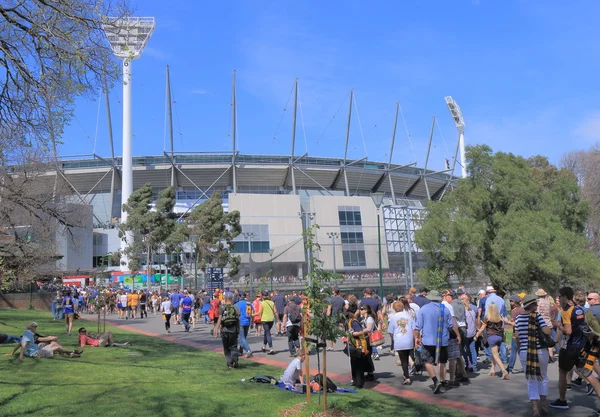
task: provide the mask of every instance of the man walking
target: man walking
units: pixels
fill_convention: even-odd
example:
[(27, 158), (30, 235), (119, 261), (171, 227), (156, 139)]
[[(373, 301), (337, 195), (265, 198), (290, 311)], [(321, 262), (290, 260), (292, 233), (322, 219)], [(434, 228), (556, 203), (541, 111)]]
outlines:
[(239, 354), (237, 344), (240, 331), (240, 319), (241, 313), (238, 306), (233, 304), (233, 294), (229, 292), (224, 293), (223, 303), (219, 309), (219, 317), (215, 329), (215, 339), (220, 333), (224, 352), (228, 369), (234, 368), (238, 368)]
[[(330, 316), (336, 317), (338, 323), (341, 327), (342, 330), (345, 330), (344, 326), (345, 324), (345, 318), (343, 314), (346, 308), (345, 300), (340, 296), (340, 292), (338, 287), (333, 287), (333, 294), (328, 300), (327, 315)], [(333, 351), (335, 341), (328, 341), (330, 346), (326, 349), (329, 351)]]
[(290, 299), (284, 310), (283, 321), (286, 325), (290, 357), (295, 357), (299, 348), (300, 348), (299, 335), (302, 319), (302, 313), (300, 307), (296, 304), (294, 299)]
[[(510, 323), (513, 327), (513, 334), (511, 342), (511, 352), (507, 368), (507, 373), (514, 373), (514, 367), (518, 353), (518, 348), (516, 334), (514, 330), (515, 323), (517, 315), (523, 314), (527, 314), (525, 310), (521, 305), (521, 299), (518, 295), (514, 295), (510, 297), (509, 301), (511, 309), (510, 313), (511, 319), (511, 323)], [(524, 371), (523, 364), (521, 365), (521, 366)]]
[[(437, 291), (431, 291), (429, 294), (430, 303), (425, 304), (418, 312), (414, 331), (415, 347), (423, 346), (422, 353), (422, 358), (429, 376), (433, 382), (432, 389), (435, 395), (441, 392), (442, 384), (443, 380), (445, 383), (446, 369), (446, 365), (448, 361), (448, 352), (449, 330), (456, 331), (455, 335), (460, 339), (460, 335), (453, 325), (453, 321), (451, 313), (444, 305), (440, 303), (441, 297)], [(435, 367), (439, 363), (439, 380), (436, 374)]]
[(247, 341), (247, 337), (249, 332), (250, 324), (251, 326), (252, 315), (254, 311), (251, 303), (247, 299), (247, 294), (244, 292), (239, 293), (240, 300), (236, 304), (240, 311), (240, 324), (241, 328), (239, 332), (238, 340), (240, 347), (240, 354), (246, 351), (245, 357), (248, 358), (252, 357), (252, 351)]
[(287, 303), (286, 299), (285, 299), (284, 295), (280, 295), (278, 290), (275, 290), (271, 299), (275, 305), (276, 310), (278, 313), (277, 319), (278, 319), (276, 326), (276, 332), (278, 336), (283, 336), (285, 327), (285, 323), (283, 320), (284, 310)]
[(420, 308), (431, 301), (427, 298), (427, 293), (428, 295), (429, 291), (426, 287), (420, 287), (419, 290), (419, 294), (415, 295), (413, 301), (416, 305), (417, 304)]
[(193, 306), (193, 302), (187, 290), (184, 291), (184, 296), (180, 303), (182, 308), (182, 319), (184, 327), (184, 332), (189, 332), (190, 328), (190, 317), (192, 310)]

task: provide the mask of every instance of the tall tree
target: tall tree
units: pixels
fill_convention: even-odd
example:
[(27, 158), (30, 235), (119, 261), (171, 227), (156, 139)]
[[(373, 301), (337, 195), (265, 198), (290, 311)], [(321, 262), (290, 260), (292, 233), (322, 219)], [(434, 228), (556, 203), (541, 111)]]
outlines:
[(124, 253), (129, 260), (128, 266), (133, 276), (141, 269), (142, 259), (146, 259), (147, 284), (150, 288), (153, 253), (164, 244), (175, 227), (175, 221), (173, 213), (173, 208), (175, 204), (175, 192), (174, 187), (170, 187), (160, 192), (154, 208), (152, 207), (153, 195), (151, 183), (146, 183), (131, 194), (126, 204), (123, 205), (123, 209), (127, 214), (127, 221), (121, 224), (119, 233), (121, 238), (125, 239), (126, 232), (132, 232), (134, 238), (130, 245), (125, 249)]
[(468, 148), (467, 154), (469, 177), (458, 182), (458, 186), (440, 202), (428, 202), (420, 227), (416, 232), (416, 241), (423, 252), (429, 266), (420, 272), (421, 277), (439, 287), (452, 275), (463, 281), (479, 277), (484, 281), (491, 281), (495, 287), (505, 290), (528, 289), (534, 282), (552, 289), (567, 283), (583, 285), (592, 281), (600, 270), (600, 262), (587, 248), (587, 241), (584, 231), (590, 207), (581, 197), (576, 177), (569, 171), (555, 168), (543, 157), (525, 158), (500, 152), (494, 154), (489, 146), (481, 145)]
[(224, 213), (220, 193), (215, 191), (207, 201), (195, 207), (186, 220), (188, 236), (197, 236), (195, 247), (198, 258), (198, 268), (205, 272), (207, 265), (214, 267), (224, 267), (229, 266), (229, 273), (232, 277), (237, 274), (240, 260), (239, 256), (235, 256), (230, 252), (234, 245), (233, 239), (241, 233), (242, 229), (240, 223), (240, 213), (236, 211)]

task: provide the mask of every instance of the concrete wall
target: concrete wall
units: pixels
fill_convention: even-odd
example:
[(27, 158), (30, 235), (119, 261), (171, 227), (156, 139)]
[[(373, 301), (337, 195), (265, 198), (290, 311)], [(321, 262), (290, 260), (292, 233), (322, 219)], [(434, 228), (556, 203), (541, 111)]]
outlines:
[[(316, 230), (316, 239), (321, 247), (319, 257), (324, 263), (323, 268), (333, 270), (333, 240), (327, 236), (327, 232), (335, 232), (339, 234), (341, 230), (338, 212), (339, 206), (353, 206), (359, 208), (361, 215), (366, 263), (365, 267), (352, 268), (344, 267), (341, 238), (336, 239), (335, 255), (336, 271), (344, 271), (377, 270), (379, 266), (378, 249), (377, 218), (377, 210), (371, 198), (367, 197), (323, 196), (310, 196), (310, 210), (315, 213), (313, 224), (318, 224), (320, 228)], [(387, 251), (385, 239), (385, 233), (382, 219), (380, 228), (382, 243), (382, 267), (385, 271), (389, 268)], [(353, 226), (358, 232), (361, 226)]]
[[(302, 241), (302, 223), (298, 214), (301, 210), (299, 195), (282, 195), (236, 194), (230, 193), (229, 198), (229, 211), (239, 210), (241, 225), (268, 225), (270, 246), (274, 250), (273, 257), (273, 263), (300, 263), (305, 262), (304, 248)], [(252, 253), (253, 262), (268, 262), (270, 258), (268, 253)], [(241, 254), (242, 263), (248, 263), (248, 254)]]
[(73, 219), (73, 223), (81, 227), (71, 227), (68, 231), (64, 226), (56, 225), (56, 252), (64, 256), (57, 261), (57, 268), (63, 271), (88, 270), (92, 270), (93, 242), (93, 224), (92, 220), (93, 216), (92, 207), (87, 205), (83, 205), (69, 204), (68, 209), (72, 211), (70, 215)]

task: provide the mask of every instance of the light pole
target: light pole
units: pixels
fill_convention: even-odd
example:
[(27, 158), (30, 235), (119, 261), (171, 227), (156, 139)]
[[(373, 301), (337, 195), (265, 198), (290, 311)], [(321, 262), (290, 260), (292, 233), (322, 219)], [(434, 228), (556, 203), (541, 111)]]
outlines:
[(336, 239), (340, 237), (338, 232), (327, 232), (327, 236), (332, 240), (333, 250), (333, 273), (336, 274)]
[(253, 281), (252, 267), (251, 262), (252, 264), (251, 254), (252, 256), (252, 250), (251, 246), (252, 240), (256, 235), (255, 233), (251, 232), (244, 232), (243, 234), (246, 238), (248, 241), (248, 247), (249, 255), (248, 266), (250, 282), (250, 293), (253, 294), (253, 285), (254, 279)]
[(190, 242), (192, 242), (193, 248), (194, 269), (195, 289), (197, 293), (197, 256), (198, 258), (197, 249), (197, 244), (199, 237), (198, 235), (191, 235), (190, 238)]
[[(451, 96), (445, 97), (445, 101), (450, 112), (456, 127), (459, 133), (458, 148), (460, 151), (461, 162), (462, 166), (461, 173), (462, 178), (467, 178), (467, 173), (465, 151), (465, 144), (464, 133), (465, 125), (461, 109), (455, 101)], [(454, 164), (456, 161), (456, 154), (455, 156)]]
[(310, 221), (313, 220), (316, 214), (315, 212), (299, 212), (298, 214), (301, 219), (303, 219), (303, 228), (304, 232), (303, 234), (303, 238), (306, 254), (307, 269), (308, 285), (311, 286), (311, 274), (312, 270), (311, 261), (312, 252), (310, 247), (308, 245), (307, 233), (310, 226)]
[(271, 283), (271, 287), (270, 289), (272, 293), (273, 289), (273, 255), (274, 251), (273, 249), (269, 249), (268, 254), (269, 252), (270, 260), (270, 265), (271, 275), (270, 279)]
[[(122, 205), (126, 203), (133, 190), (132, 149), (131, 104), (131, 65), (132, 61), (140, 56), (155, 27), (154, 17), (109, 17), (106, 24), (102, 25), (104, 31), (115, 55), (123, 61), (123, 149), (121, 174), (122, 176), (121, 199)], [(125, 253), (125, 249), (130, 246), (134, 236), (128, 231), (121, 243), (121, 252)], [(121, 223), (127, 222), (127, 213), (121, 208)], [(121, 266), (121, 270), (125, 272), (128, 268), (128, 258)]]
[(379, 292), (380, 292), (379, 296), (383, 298), (383, 283), (382, 260), (381, 235), (380, 218), (380, 208), (383, 202), (384, 194), (382, 193), (372, 193), (371, 197), (377, 209), (377, 223), (378, 243), (379, 265)]

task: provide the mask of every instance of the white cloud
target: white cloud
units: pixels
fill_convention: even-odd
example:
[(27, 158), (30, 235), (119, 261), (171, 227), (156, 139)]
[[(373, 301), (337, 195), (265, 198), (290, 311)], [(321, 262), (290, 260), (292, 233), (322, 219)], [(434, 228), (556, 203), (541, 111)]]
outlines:
[(203, 95), (208, 94), (208, 91), (206, 89), (200, 88), (195, 88), (188, 92), (191, 94), (199, 95)]
[(573, 136), (578, 139), (583, 141), (587, 144), (594, 144), (600, 141), (600, 111), (595, 111), (593, 112), (589, 112), (574, 128), (572, 132)]

